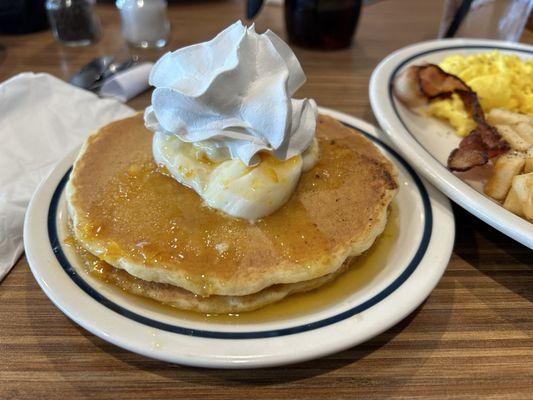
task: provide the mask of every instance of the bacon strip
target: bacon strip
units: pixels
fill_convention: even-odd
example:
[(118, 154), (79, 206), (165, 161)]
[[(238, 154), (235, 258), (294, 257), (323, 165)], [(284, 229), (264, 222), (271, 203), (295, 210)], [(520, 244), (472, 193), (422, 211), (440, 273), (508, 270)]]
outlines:
[[(448, 168), (453, 171), (466, 171), (474, 167), (486, 164), (490, 158), (500, 155), (509, 149), (509, 145), (500, 135), (497, 130), (486, 122), (484, 113), (481, 107), (476, 93), (457, 76), (447, 73), (438, 66), (433, 64), (417, 66), (411, 66), (409, 72), (397, 78), (406, 80), (410, 76), (411, 82), (395, 82), (398, 86), (402, 85), (402, 89), (409, 88), (415, 95), (420, 96), (420, 94), (428, 99), (443, 98), (448, 98), (454, 93), (459, 95), (466, 109), (471, 115), (477, 125), (475, 129), (460, 142), (459, 146), (450, 153), (448, 160)], [(411, 78), (416, 75), (416, 80)]]
[(455, 171), (466, 171), (476, 166), (480, 166), (486, 164), (490, 158), (502, 154), (510, 148), (507, 142), (503, 140), (495, 128), (485, 123), (480, 123), (473, 131), (460, 142), (459, 147), (453, 150), (450, 154), (448, 160), (448, 169)]
[(418, 80), (422, 93), (429, 99), (440, 97), (448, 97), (454, 92), (461, 90), (462, 91), (471, 91), (471, 89), (459, 78), (442, 70), (439, 66), (432, 64), (428, 64), (418, 67)]
[(448, 168), (454, 171), (459, 171), (463, 172), (468, 170), (476, 166), (481, 166), (487, 163), (489, 158), (486, 152), (482, 150), (478, 150), (457, 148), (450, 153), (448, 160)]

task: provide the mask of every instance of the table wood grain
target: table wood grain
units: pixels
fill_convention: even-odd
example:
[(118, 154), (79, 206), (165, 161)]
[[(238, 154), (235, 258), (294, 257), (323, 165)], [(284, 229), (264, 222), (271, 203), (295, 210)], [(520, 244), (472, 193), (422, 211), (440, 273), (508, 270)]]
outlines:
[[(325, 358), (286, 367), (247, 371), (211, 370), (182, 367), (148, 359), (126, 351), (105, 342), (79, 327), (54, 307), (37, 285), (23, 256), (0, 286), (0, 399), (150, 399), (190, 398), (209, 399), (372, 398), (492, 398), (533, 399), (533, 285), (532, 252), (455, 206), (457, 232), (454, 250), (444, 277), (426, 301), (411, 315), (393, 328), (364, 344)], [(294, 48), (309, 79), (298, 95), (314, 97), (319, 104), (374, 122), (368, 99), (368, 84), (371, 71), (384, 56), (401, 46), (435, 37), (442, 7), (441, 0), (387, 0), (367, 6), (364, 10), (353, 46), (347, 50), (325, 53)], [(121, 38), (117, 11), (110, 5), (101, 5), (97, 9), (103, 23), (104, 35), (100, 43), (84, 48), (67, 48), (54, 42), (49, 32), (0, 38), (0, 82), (22, 71), (44, 71), (65, 79), (96, 55), (137, 53), (145, 59), (155, 59), (164, 51), (139, 51), (126, 48)], [(171, 49), (206, 40), (243, 15), (245, 5), (240, 1), (189, 1), (172, 5), (169, 10), (172, 26)], [(280, 6), (267, 6), (256, 22), (259, 31), (269, 27), (284, 37), (282, 14)], [(149, 92), (129, 102), (140, 110), (149, 103)], [(521, 41), (533, 43), (533, 33), (527, 30)]]

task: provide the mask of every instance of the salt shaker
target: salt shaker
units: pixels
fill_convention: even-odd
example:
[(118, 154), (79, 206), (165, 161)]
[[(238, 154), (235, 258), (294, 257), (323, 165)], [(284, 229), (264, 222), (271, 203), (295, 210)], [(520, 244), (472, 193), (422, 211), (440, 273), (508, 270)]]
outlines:
[(162, 47), (166, 45), (170, 31), (170, 24), (167, 18), (167, 0), (116, 0), (117, 7), (120, 11), (122, 27), (122, 33), (127, 42), (134, 46), (145, 48)]
[(82, 46), (87, 45), (95, 41), (99, 38), (101, 29), (99, 21), (93, 10), (95, 0), (46, 0), (45, 6), (48, 18), (54, 37), (59, 41), (67, 45), (74, 46)]

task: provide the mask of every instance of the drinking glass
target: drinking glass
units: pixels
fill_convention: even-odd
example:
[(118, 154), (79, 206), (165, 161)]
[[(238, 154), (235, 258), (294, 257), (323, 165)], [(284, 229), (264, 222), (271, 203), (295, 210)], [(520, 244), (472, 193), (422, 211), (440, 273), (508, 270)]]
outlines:
[(351, 44), (353, 35), (359, 18), (362, 0), (285, 0), (285, 15), (286, 25), (289, 41), (294, 44), (304, 47), (311, 48), (317, 48), (327, 50), (339, 49), (347, 47)]
[(136, 47), (149, 48), (159, 48), (166, 45), (170, 31), (170, 24), (167, 17), (167, 0), (117, 0), (116, 4), (120, 11), (122, 28), (122, 33), (127, 42)]
[(529, 15), (533, 7), (533, 0), (445, 0), (439, 31), (438, 37), (461, 37), (495, 39), (510, 41), (518, 41), (523, 31)]
[(52, 31), (55, 39), (64, 44), (71, 46), (85, 46), (98, 40), (101, 28), (99, 21), (93, 9), (95, 0), (46, 0), (45, 6)]

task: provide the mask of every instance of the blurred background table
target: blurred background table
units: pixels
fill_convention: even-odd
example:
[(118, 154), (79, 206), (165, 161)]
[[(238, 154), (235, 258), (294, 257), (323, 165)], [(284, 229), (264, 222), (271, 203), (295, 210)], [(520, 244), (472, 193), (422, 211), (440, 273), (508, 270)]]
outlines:
[[(214, 398), (248, 399), (253, 398), (442, 398), (533, 398), (533, 253), (457, 207), (454, 207), (457, 229), (455, 248), (446, 273), (427, 301), (403, 322), (363, 345), (317, 360), (286, 367), (247, 371), (206, 370), (176, 366), (144, 358), (106, 343), (73, 323), (49, 302), (34, 280), (23, 256), (0, 286), (0, 399), (62, 399), (93, 398), (97, 399)], [(443, 3), (439, 0), (387, 0), (364, 7), (353, 46), (349, 49), (327, 53), (294, 48), (309, 79), (297, 97), (313, 97), (321, 104), (375, 123), (368, 99), (368, 82), (373, 69), (388, 53), (407, 44), (435, 38)], [(65, 79), (94, 57), (105, 54), (135, 52), (145, 59), (155, 59), (165, 51), (208, 39), (244, 14), (244, 3), (240, 1), (198, 1), (173, 3), (168, 9), (173, 31), (169, 45), (161, 51), (128, 50), (121, 37), (118, 12), (113, 5), (98, 5), (97, 10), (103, 24), (103, 38), (90, 47), (68, 48), (55, 43), (49, 31), (25, 36), (0, 36), (0, 82), (22, 71), (48, 72)], [(255, 21), (259, 32), (269, 28), (284, 37), (282, 7), (269, 4)], [(147, 92), (128, 103), (140, 110), (148, 105), (151, 94)], [(522, 42), (533, 43), (533, 32), (526, 30)]]

